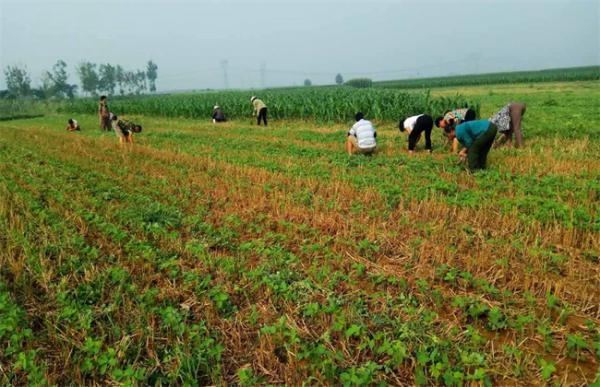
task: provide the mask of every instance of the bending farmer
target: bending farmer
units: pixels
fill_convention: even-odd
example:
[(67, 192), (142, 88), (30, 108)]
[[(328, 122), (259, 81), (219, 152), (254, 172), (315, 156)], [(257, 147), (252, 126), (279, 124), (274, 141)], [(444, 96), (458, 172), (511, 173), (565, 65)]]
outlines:
[(456, 138), (460, 144), (464, 146), (459, 155), (462, 160), (467, 160), (469, 170), (473, 171), (486, 168), (487, 156), (494, 141), (497, 131), (496, 125), (487, 120), (476, 120), (462, 123), (455, 128), (445, 128), (448, 138), (452, 140)]
[[(473, 109), (467, 108), (459, 108), (457, 109), (449, 110), (445, 112), (444, 116), (437, 117), (435, 120), (436, 127), (444, 129), (444, 133), (446, 134), (446, 128), (454, 128), (464, 122), (472, 121), (476, 119), (476, 113)], [(451, 149), (453, 153), (456, 153), (459, 145), (457, 140), (455, 138), (453, 141), (449, 139), (449, 142), (451, 142)]]
[(402, 132), (406, 131), (408, 134), (408, 145), (409, 153), (413, 153), (417, 144), (421, 138), (421, 134), (424, 133), (426, 142), (425, 147), (430, 152), (432, 151), (431, 134), (433, 126), (433, 120), (431, 116), (422, 114), (400, 120), (399, 125), (399, 130)]
[(515, 134), (516, 140), (516, 147), (520, 147), (523, 146), (523, 137), (521, 127), (522, 118), (526, 111), (526, 106), (524, 103), (512, 102), (502, 108), (500, 111), (490, 118), (490, 121), (495, 124), (502, 135), (498, 139), (495, 144), (495, 147), (500, 147), (506, 143), (510, 147), (512, 144), (513, 133)]
[(253, 114), (257, 116), (257, 125), (260, 125), (261, 121), (261, 118), (264, 123), (265, 126), (267, 126), (267, 107), (265, 103), (260, 99), (255, 96), (251, 96), (251, 103), (253, 104), (254, 110)]
[(133, 144), (133, 133), (138, 133), (142, 131), (142, 126), (125, 120), (120, 120), (116, 115), (112, 115), (112, 126), (116, 134), (119, 139), (120, 144), (127, 143)]

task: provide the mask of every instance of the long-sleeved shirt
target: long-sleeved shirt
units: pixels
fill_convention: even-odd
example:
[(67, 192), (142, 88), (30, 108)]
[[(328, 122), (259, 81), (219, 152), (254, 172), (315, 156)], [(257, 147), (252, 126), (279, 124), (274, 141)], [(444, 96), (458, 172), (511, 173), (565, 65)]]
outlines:
[(260, 99), (256, 98), (252, 103), (253, 103), (254, 109), (257, 114), (262, 108), (266, 108), (267, 107), (265, 103)]
[(471, 121), (465, 122), (461, 124), (456, 127), (455, 132), (456, 137), (461, 144), (466, 148), (470, 148), (474, 141), (478, 137), (484, 133), (489, 129), (490, 125), (490, 121), (486, 120), (477, 120), (475, 121)]
[(356, 137), (358, 147), (362, 149), (368, 149), (376, 147), (376, 131), (371, 122), (367, 120), (361, 119), (355, 123), (347, 134)]

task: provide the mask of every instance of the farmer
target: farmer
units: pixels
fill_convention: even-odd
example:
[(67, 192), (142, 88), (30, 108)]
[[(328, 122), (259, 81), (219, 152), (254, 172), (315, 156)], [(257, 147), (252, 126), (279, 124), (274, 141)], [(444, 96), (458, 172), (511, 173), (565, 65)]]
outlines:
[(110, 131), (111, 127), (111, 123), (109, 109), (107, 103), (107, 97), (103, 95), (100, 98), (98, 108), (99, 120), (100, 124), (100, 128), (105, 131)]
[(426, 144), (425, 147), (430, 152), (432, 151), (431, 134), (433, 126), (433, 120), (431, 116), (425, 114), (421, 114), (402, 119), (399, 122), (399, 131), (408, 133), (408, 147), (409, 153), (413, 153), (417, 144), (421, 137), (424, 132)]
[(450, 140), (457, 139), (460, 144), (464, 147), (459, 154), (462, 161), (468, 161), (468, 166), (469, 170), (474, 171), (480, 169), (485, 169), (488, 153), (494, 141), (497, 131), (496, 125), (488, 120), (477, 120), (462, 123), (454, 128), (450, 127), (443, 128)]
[(213, 109), (212, 120), (213, 118), (213, 123), (224, 122), (226, 122), (226, 119), (224, 114), (221, 108), (217, 105), (215, 105)]
[[(448, 127), (456, 128), (455, 127), (463, 122), (471, 121), (476, 119), (476, 113), (473, 109), (467, 108), (459, 108), (457, 109), (449, 110), (444, 113), (444, 116), (437, 117), (435, 120), (436, 127), (444, 129)], [(454, 154), (458, 150), (459, 144), (456, 139), (453, 141), (449, 140), (449, 143), (451, 143), (451, 149)], [(445, 129), (443, 133), (447, 133)]]
[(80, 131), (81, 129), (77, 121), (77, 120), (70, 118), (68, 121), (68, 125), (66, 128), (67, 131)]
[(257, 125), (260, 125), (261, 120), (261, 118), (264, 123), (265, 126), (267, 126), (267, 107), (265, 103), (260, 99), (255, 96), (251, 96), (251, 103), (253, 104), (254, 110), (253, 115), (257, 115)]
[(437, 127), (444, 128), (448, 125), (453, 126), (459, 125), (463, 122), (471, 121), (476, 119), (476, 113), (473, 109), (467, 108), (460, 108), (458, 109), (450, 110), (446, 111), (443, 117), (437, 117), (435, 121)]
[(346, 150), (350, 156), (354, 153), (371, 154), (376, 150), (376, 140), (377, 134), (375, 129), (370, 121), (364, 119), (364, 115), (361, 111), (355, 114), (355, 120), (356, 122), (348, 132), (347, 137)]
[(500, 111), (490, 118), (490, 122), (494, 123), (497, 127), (501, 135), (495, 143), (494, 147), (500, 147), (506, 143), (510, 147), (512, 144), (513, 133), (515, 134), (516, 140), (516, 147), (523, 147), (523, 137), (521, 127), (522, 118), (526, 111), (526, 106), (524, 103), (512, 102), (502, 108)]
[(142, 131), (142, 126), (125, 120), (121, 120), (115, 115), (111, 116), (112, 123), (112, 127), (119, 139), (120, 144), (127, 143), (133, 144), (133, 133), (138, 133)]

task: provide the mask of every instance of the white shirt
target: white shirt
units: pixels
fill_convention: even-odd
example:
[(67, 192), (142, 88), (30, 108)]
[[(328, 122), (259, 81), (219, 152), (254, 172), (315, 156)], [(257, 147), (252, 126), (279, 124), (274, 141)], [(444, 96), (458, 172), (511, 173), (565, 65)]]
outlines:
[(376, 147), (375, 133), (376, 131), (371, 122), (367, 120), (361, 119), (353, 125), (349, 132), (348, 131), (349, 135), (355, 136), (357, 140), (358, 147), (362, 149), (368, 149)]
[(78, 121), (74, 119), (72, 119), (73, 123), (73, 127), (77, 127), (78, 125)]
[(410, 134), (414, 128), (415, 124), (419, 117), (423, 116), (425, 114), (420, 114), (422, 115), (418, 115), (410, 117), (404, 120), (403, 126), (408, 133)]

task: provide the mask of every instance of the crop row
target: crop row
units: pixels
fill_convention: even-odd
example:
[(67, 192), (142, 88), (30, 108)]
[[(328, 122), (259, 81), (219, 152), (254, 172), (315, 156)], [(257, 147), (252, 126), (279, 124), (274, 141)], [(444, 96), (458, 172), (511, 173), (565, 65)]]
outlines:
[(447, 77), (437, 77), (413, 79), (385, 81), (374, 83), (374, 86), (388, 88), (430, 88), (460, 86), (473, 86), (491, 84), (499, 84), (522, 83), (545, 82), (600, 80), (600, 66), (589, 66), (587, 67), (567, 68), (553, 69), (534, 71), (526, 71), (495, 73), (472, 75), (466, 75)]
[[(9, 227), (10, 246), (15, 244), (18, 224), (25, 226), (26, 269), (16, 281), (9, 264), (3, 277), (19, 304), (44, 314), (44, 324), (33, 324), (42, 348), (57, 348), (44, 353), (49, 370), (66, 369), (61, 377), (84, 381), (159, 383), (167, 384), (236, 382), (242, 385), (273, 383), (299, 384), (301, 378), (315, 383), (355, 385), (382, 382), (397, 384), (399, 380), (452, 385), (481, 382), (516, 383), (516, 378), (557, 380), (569, 372), (578, 380), (595, 376), (592, 371), (574, 371), (574, 363), (596, 366), (597, 330), (590, 311), (580, 302), (566, 308), (555, 291), (547, 295), (548, 311), (532, 285), (531, 302), (524, 306), (520, 279), (507, 275), (507, 283), (496, 277), (488, 259), (503, 258), (506, 244), (526, 243), (514, 248), (524, 253), (512, 256), (511, 272), (522, 272), (521, 264), (526, 261), (533, 276), (540, 273), (536, 266), (547, 258), (527, 254), (534, 243), (518, 234), (505, 232), (478, 215), (477, 230), (465, 225), (447, 233), (423, 209), (384, 211), (388, 207), (366, 186), (356, 190), (338, 173), (348, 167), (361, 178), (362, 165), (342, 165), (342, 158), (331, 160), (336, 173), (320, 185), (312, 177), (294, 177), (268, 170), (287, 164), (279, 155), (290, 154), (297, 164), (307, 164), (293, 146), (275, 151), (273, 165), (241, 166), (233, 157), (252, 143), (224, 143), (211, 152), (181, 152), (183, 143), (203, 150), (206, 146), (182, 135), (178, 146), (139, 146), (124, 155), (97, 132), (64, 140), (66, 133), (38, 130), (25, 143), (23, 131), (5, 132), (7, 161), (1, 186), (13, 193), (7, 202), (25, 209)], [(574, 291), (572, 276), (560, 267), (576, 265), (588, 274), (591, 264), (582, 261), (568, 262), (557, 255), (548, 257), (549, 268), (566, 278), (565, 288)], [(575, 313), (590, 317), (584, 328), (569, 327), (566, 315)], [(357, 209), (365, 223), (338, 221), (356, 210), (349, 198), (366, 207)], [(518, 344), (535, 329), (547, 349), (538, 349), (530, 342)], [(444, 261), (446, 256), (472, 256), (476, 264), (466, 265)], [(41, 294), (28, 295), (30, 285), (40, 283)], [(434, 276), (423, 275), (424, 266), (436, 267)], [(150, 144), (160, 145), (159, 137), (148, 136)], [(452, 244), (454, 250), (427, 250)], [(369, 234), (371, 224), (376, 225), (377, 237)], [(21, 369), (16, 369), (13, 382), (20, 380)], [(552, 319), (554, 309), (561, 314), (557, 322)], [(228, 156), (223, 160), (212, 159), (218, 153)], [(544, 244), (554, 243), (546, 232)], [(493, 342), (508, 343), (494, 349)], [(395, 267), (382, 270), (388, 261)], [(264, 162), (258, 153), (254, 163)]]
[[(448, 109), (467, 106), (479, 111), (479, 104), (459, 96), (434, 98), (427, 93), (408, 93), (397, 90), (377, 89), (357, 89), (350, 87), (335, 87), (330, 88), (317, 88), (277, 90), (263, 90), (258, 95), (268, 106), (270, 117), (281, 119), (312, 119), (324, 122), (350, 122), (356, 112), (361, 111), (370, 119), (395, 121), (402, 117), (416, 114), (427, 113), (434, 115), (441, 114)], [(194, 94), (179, 94), (132, 97), (116, 97), (109, 102), (110, 109), (117, 114), (138, 114), (171, 117), (202, 118), (210, 118), (214, 104), (222, 107), (228, 118), (249, 118), (253, 110), (249, 98), (254, 94), (249, 91), (227, 91), (225, 92), (209, 92)], [(77, 99), (60, 106), (59, 111), (67, 113), (94, 114), (97, 110), (97, 102), (93, 99)]]

